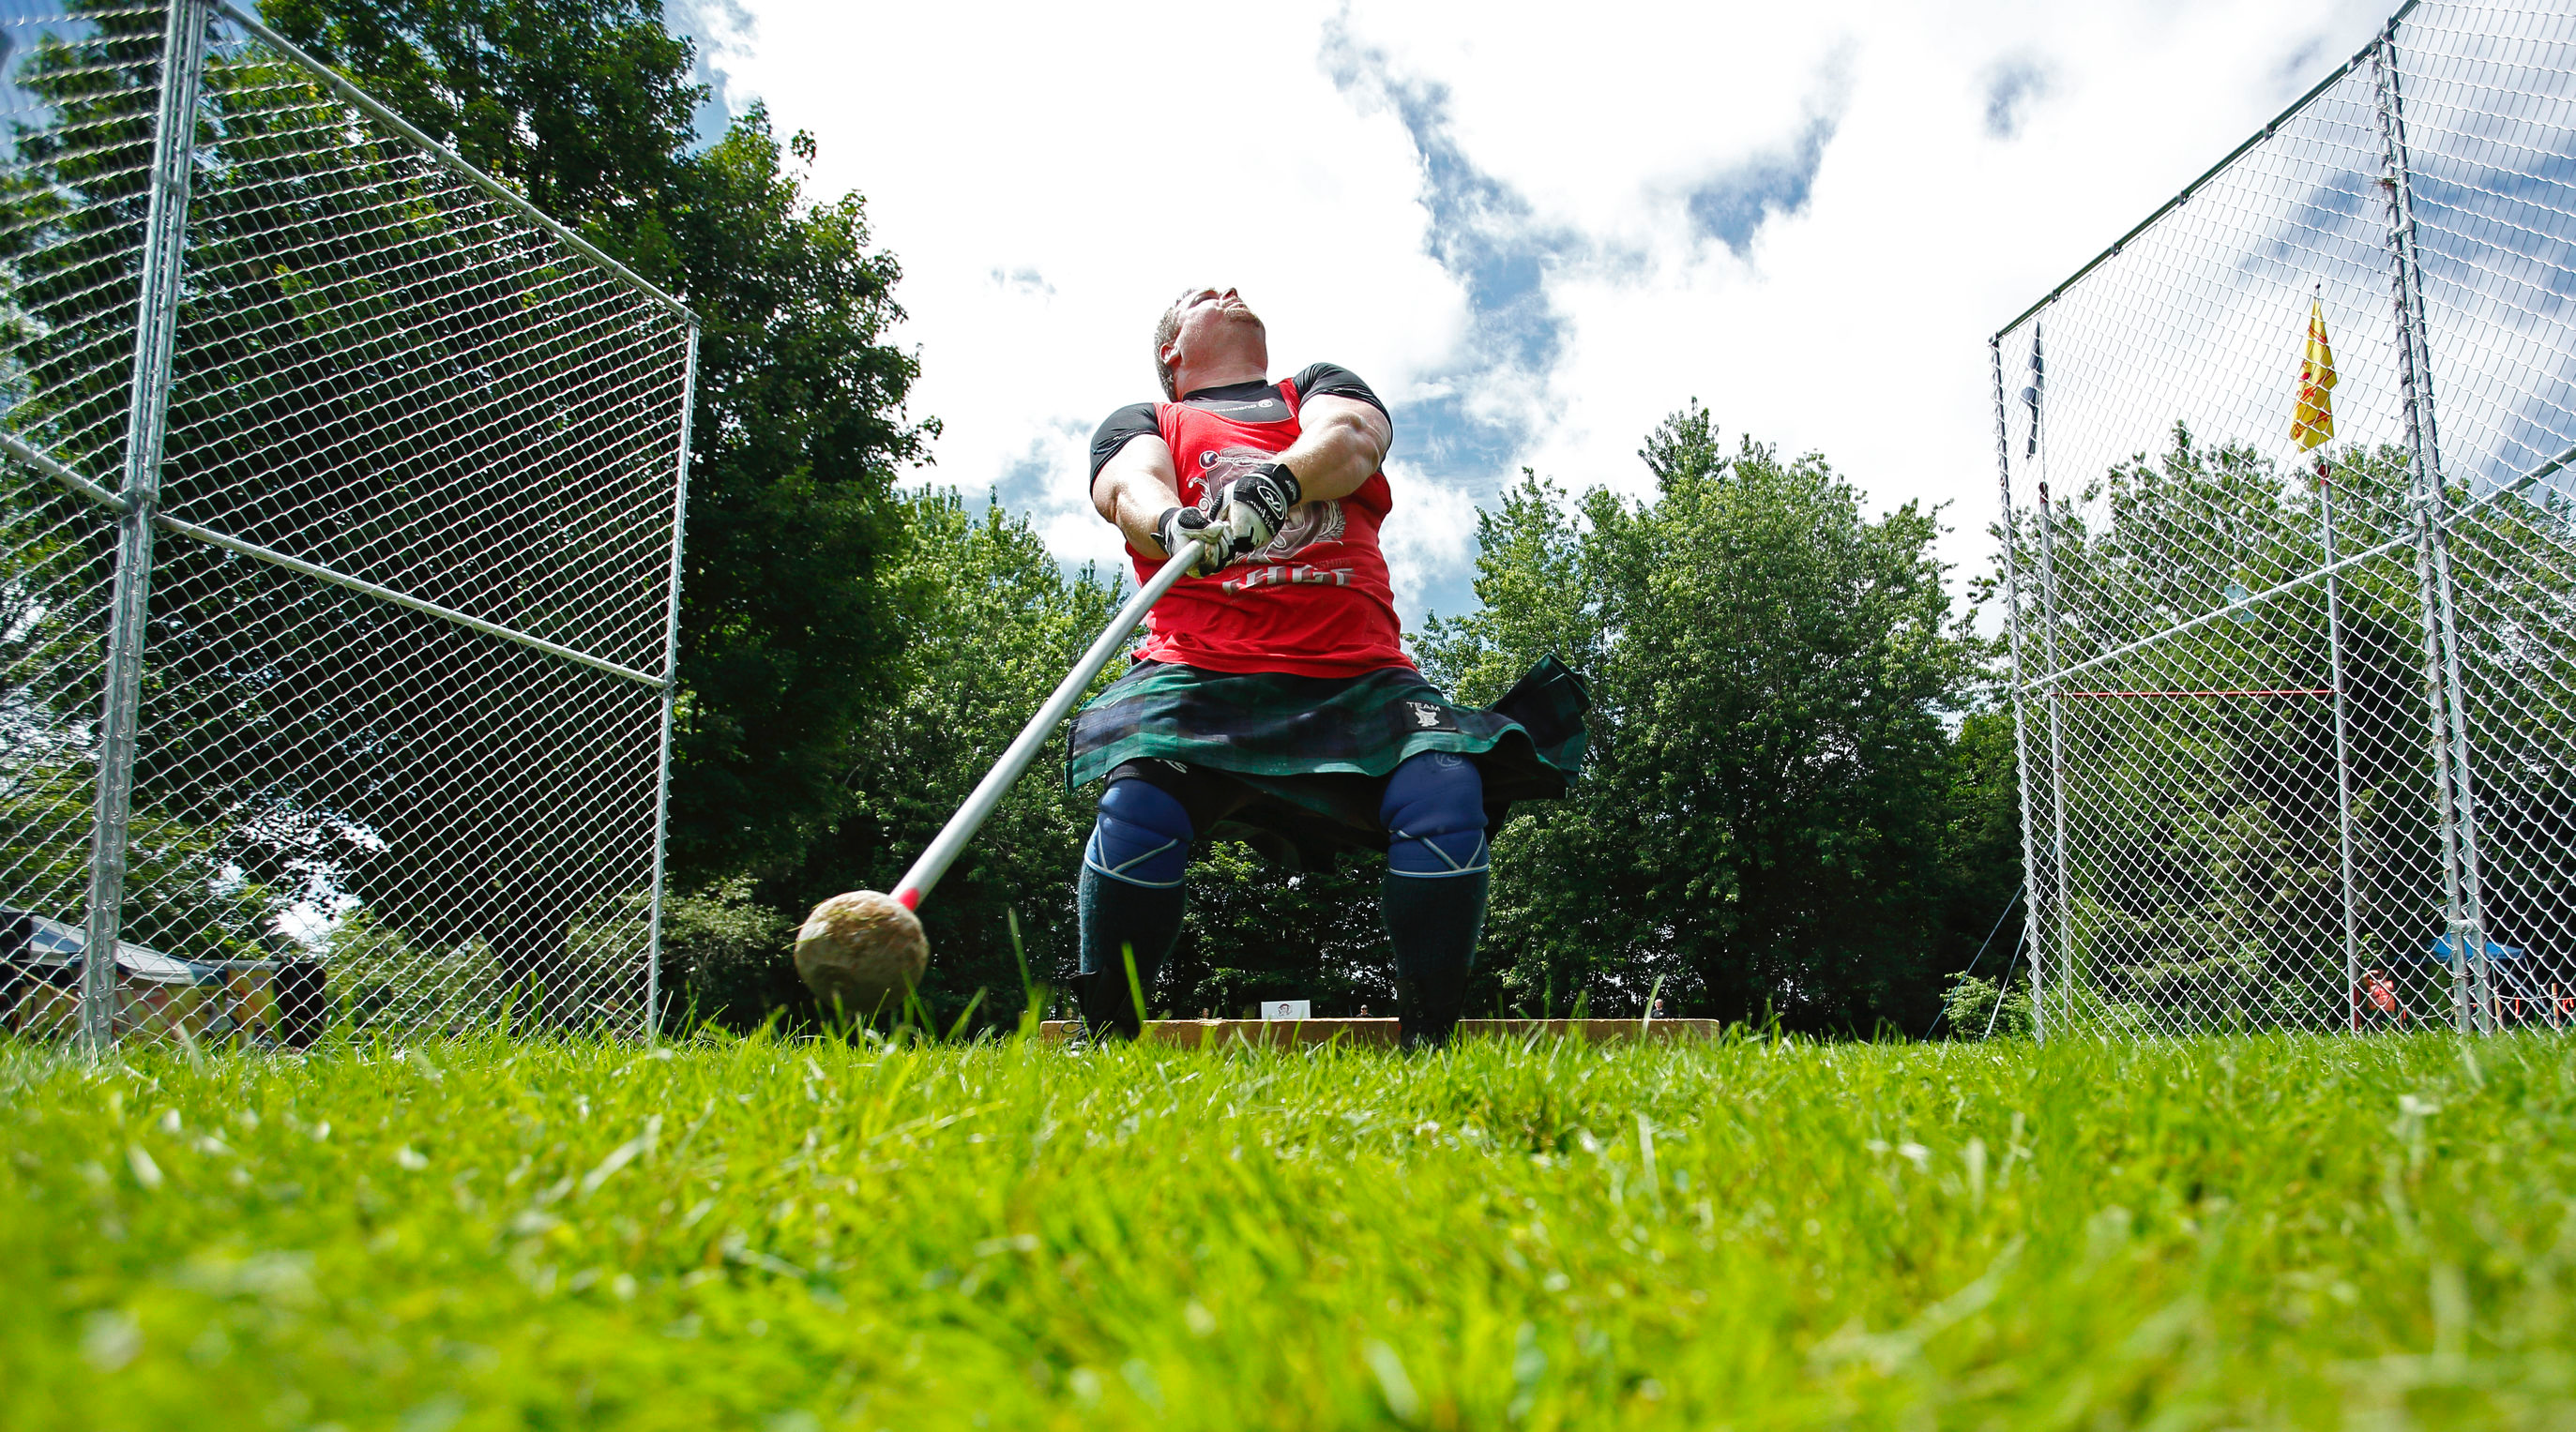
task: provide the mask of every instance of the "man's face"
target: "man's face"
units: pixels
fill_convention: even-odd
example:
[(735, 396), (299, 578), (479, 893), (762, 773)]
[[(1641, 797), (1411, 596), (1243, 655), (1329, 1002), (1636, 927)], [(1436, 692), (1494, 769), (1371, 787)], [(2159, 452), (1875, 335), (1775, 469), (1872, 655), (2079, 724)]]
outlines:
[(1177, 334), (1166, 355), (1166, 362), (1183, 361), (1247, 340), (1263, 341), (1267, 335), (1261, 320), (1244, 304), (1235, 288), (1204, 287), (1185, 293), (1180, 300), (1181, 315)]

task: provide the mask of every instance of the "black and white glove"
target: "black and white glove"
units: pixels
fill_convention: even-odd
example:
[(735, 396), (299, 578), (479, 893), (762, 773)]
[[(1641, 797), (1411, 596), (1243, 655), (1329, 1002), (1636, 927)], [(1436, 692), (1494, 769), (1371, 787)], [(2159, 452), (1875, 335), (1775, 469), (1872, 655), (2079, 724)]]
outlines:
[(1291, 469), (1275, 462), (1261, 465), (1227, 483), (1218, 496), (1214, 516), (1228, 527), (1236, 550), (1253, 551), (1268, 546), (1292, 509), (1301, 499), (1301, 485)]
[(1175, 506), (1165, 510), (1156, 523), (1156, 535), (1168, 558), (1181, 553), (1186, 546), (1197, 554), (1188, 569), (1189, 575), (1209, 575), (1219, 570), (1232, 560), (1237, 545), (1231, 533), (1195, 506)]

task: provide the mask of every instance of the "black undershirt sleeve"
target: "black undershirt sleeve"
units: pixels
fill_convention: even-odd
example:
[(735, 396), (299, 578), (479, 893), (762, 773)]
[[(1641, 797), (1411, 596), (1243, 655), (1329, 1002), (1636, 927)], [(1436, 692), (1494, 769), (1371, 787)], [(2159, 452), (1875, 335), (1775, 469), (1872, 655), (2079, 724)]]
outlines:
[(1386, 405), (1362, 379), (1348, 369), (1332, 363), (1317, 363), (1299, 372), (1291, 379), (1301, 405), (1306, 398), (1320, 394), (1328, 394), (1351, 398), (1366, 402), (1391, 418)]
[(1110, 415), (1096, 430), (1090, 445), (1090, 479), (1094, 483), (1104, 467), (1130, 440), (1142, 436), (1159, 436), (1155, 404), (1138, 402), (1119, 409)]

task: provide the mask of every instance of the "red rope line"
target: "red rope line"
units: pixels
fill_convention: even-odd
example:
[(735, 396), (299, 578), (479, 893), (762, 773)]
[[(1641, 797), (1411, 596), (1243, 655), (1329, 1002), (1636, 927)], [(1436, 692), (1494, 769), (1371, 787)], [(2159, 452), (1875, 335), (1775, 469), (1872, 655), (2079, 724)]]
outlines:
[(2078, 691), (2057, 693), (2066, 698), (2212, 698), (2235, 697), (2330, 697), (2336, 693), (2331, 689), (2261, 689), (2257, 690), (2157, 691)]

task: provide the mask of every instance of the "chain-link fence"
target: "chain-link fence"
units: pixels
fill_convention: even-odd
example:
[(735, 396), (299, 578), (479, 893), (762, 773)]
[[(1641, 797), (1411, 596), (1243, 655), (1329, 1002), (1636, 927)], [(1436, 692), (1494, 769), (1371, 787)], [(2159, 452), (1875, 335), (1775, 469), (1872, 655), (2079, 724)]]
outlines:
[(334, 1026), (420, 1031), (494, 1022), (640, 1033), (650, 1028), (694, 321), (682, 308), (227, 3), (71, 3), (55, 14), (0, 13), (0, 816), (0, 1017), (18, 1037), (108, 1040), (126, 1032), (295, 1044)]
[(2374, 42), (2216, 167), (1997, 335), (1992, 352), (2037, 1007), (2044, 1031), (2558, 1026), (2576, 1022), (2576, 396), (2576, 15), (2559, 5), (2422, 3), (2400, 9)]

